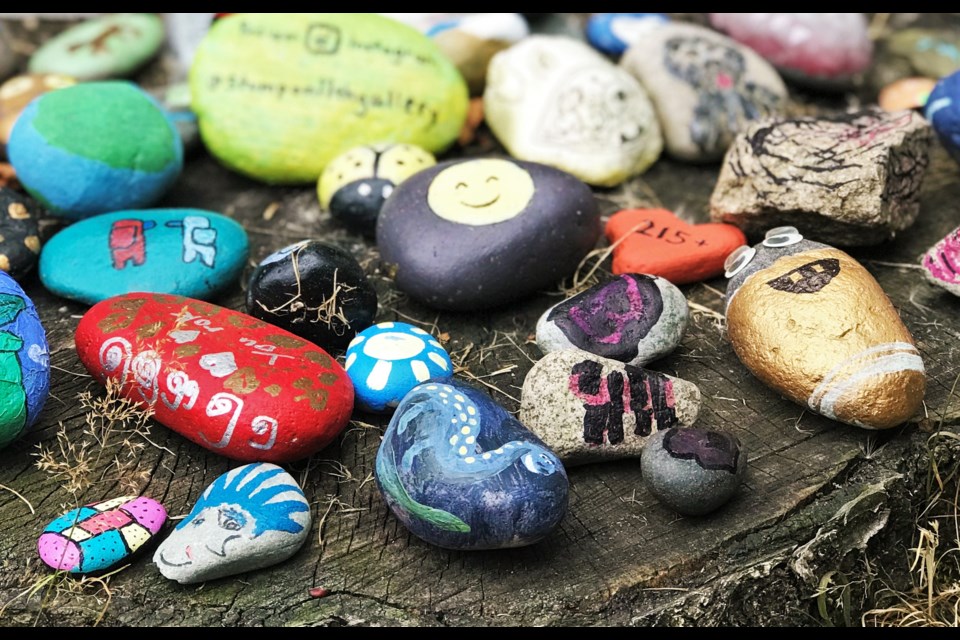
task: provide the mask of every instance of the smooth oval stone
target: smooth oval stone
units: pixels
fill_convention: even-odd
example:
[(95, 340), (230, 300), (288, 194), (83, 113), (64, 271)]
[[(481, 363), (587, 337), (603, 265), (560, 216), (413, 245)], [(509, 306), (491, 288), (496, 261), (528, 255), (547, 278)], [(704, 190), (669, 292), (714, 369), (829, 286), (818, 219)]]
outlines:
[(0, 450), (18, 438), (36, 422), (48, 397), (50, 382), (49, 351), (44, 328), (34, 305), (17, 283), (8, 274), (0, 272)]
[(353, 407), (353, 389), (345, 372), (327, 353), (288, 332), (240, 313), (182, 297), (156, 294), (129, 294), (98, 303), (81, 320), (75, 337), (78, 354), (85, 367), (101, 383), (109, 378), (121, 382), (124, 396), (153, 409), (155, 420), (211, 452), (244, 462), (289, 462), (308, 457), (326, 447), (347, 426)]
[(778, 113), (786, 102), (787, 90), (775, 69), (754, 51), (718, 33), (695, 25), (672, 22), (652, 31), (632, 46), (622, 60), (621, 65), (637, 78), (650, 95), (657, 112), (668, 152), (680, 160), (700, 162), (719, 160), (740, 131), (750, 122)]
[(661, 13), (594, 13), (589, 20), (586, 29), (587, 39), (591, 45), (605, 54), (615, 57), (621, 56), (631, 45), (644, 37), (648, 32), (670, 21), (668, 15)]
[(51, 211), (76, 220), (108, 212), (148, 207), (158, 200), (178, 178), (183, 165), (183, 147), (177, 131), (154, 100), (134, 85), (126, 82), (81, 83), (48, 93), (33, 101), (23, 112), (13, 128), (8, 146), (8, 154), (20, 181), (29, 192)]
[(562, 350), (577, 349), (639, 367), (669, 354), (679, 346), (689, 321), (689, 308), (682, 292), (666, 280), (646, 275), (626, 274), (606, 283), (600, 284), (549, 309), (539, 320), (536, 331), (537, 345), (544, 354)]
[(453, 550), (481, 550), (515, 548), (535, 544), (551, 533), (565, 516), (568, 502), (568, 477), (561, 461), (533, 434), (484, 393), (460, 382), (428, 383), (415, 388), (402, 402), (386, 431), (376, 459), (375, 479), (390, 510), (412, 533), (430, 544)]
[(867, 70), (872, 62), (873, 47), (865, 14), (859, 13), (710, 13), (709, 18), (713, 26), (729, 34), (734, 40), (751, 48), (792, 78), (824, 86), (822, 83), (849, 83), (851, 77)]
[(200, 46), (191, 73), (193, 104), (207, 148), (229, 168), (270, 183), (315, 183), (331, 159), (356, 146), (386, 141), (415, 144), (433, 152), (443, 151), (457, 139), (467, 114), (468, 91), (462, 76), (429, 38), (398, 22), (372, 14), (337, 14), (247, 13), (218, 20)]
[(929, 250), (922, 259), (921, 263), (924, 268), (926, 277), (928, 281), (946, 290), (954, 295), (960, 296), (960, 228), (953, 231)]
[(36, 98), (51, 91), (76, 84), (75, 80), (67, 76), (52, 74), (43, 74), (39, 75), (25, 75), (17, 76), (8, 80), (0, 86), (0, 147), (4, 147), (8, 144), (13, 127), (23, 110)]
[(295, 479), (281, 468), (271, 464), (251, 464), (230, 471), (218, 478), (206, 489), (189, 514), (161, 544), (152, 559), (162, 575), (181, 584), (194, 584), (266, 568), (287, 560), (298, 552), (309, 536), (312, 520), (309, 502)]
[(378, 309), (377, 293), (367, 279), (363, 269), (349, 253), (337, 247), (317, 241), (303, 241), (276, 252), (263, 261), (253, 274), (249, 283), (246, 302), (248, 313), (254, 317), (289, 331), (327, 350), (342, 350), (362, 331), (372, 325)]
[(414, 387), (429, 380), (446, 380), (453, 376), (453, 365), (447, 352), (435, 338), (423, 330), (408, 324), (389, 322), (379, 324), (364, 331), (351, 343), (347, 352), (346, 369), (354, 385), (357, 407), (371, 413), (392, 412)]
[(938, 29), (913, 28), (894, 31), (883, 42), (886, 51), (894, 61), (898, 60), (905, 61), (916, 74), (933, 78), (941, 78), (952, 74), (960, 68), (960, 37), (954, 29)]
[(724, 272), (724, 264), (728, 256), (747, 242), (746, 236), (736, 226), (725, 224), (690, 225), (667, 210), (625, 210), (617, 213), (608, 220), (605, 233), (614, 249), (613, 273), (618, 274), (643, 273), (662, 277), (677, 285), (699, 282), (721, 276)]
[(321, 207), (329, 211), (334, 218), (349, 228), (369, 236), (375, 235), (377, 220), (384, 204), (399, 184), (418, 172), (436, 165), (436, 158), (425, 150), (413, 145), (369, 145), (355, 148), (336, 158), (326, 168), (319, 181), (318, 190)]
[(41, 248), (39, 236), (38, 218), (42, 215), (34, 201), (9, 188), (0, 187), (0, 269), (15, 279), (19, 279), (31, 271), (37, 263)]
[(383, 208), (378, 224), (377, 239), (383, 262), (395, 270), (397, 287), (418, 300), (436, 308), (466, 311), (497, 307), (553, 285), (576, 270), (583, 258), (595, 247), (600, 234), (600, 212), (591, 190), (575, 177), (544, 165), (489, 158), (445, 163), (419, 173), (399, 186)]
[(928, 99), (924, 114), (927, 120), (932, 126), (942, 144), (954, 160), (960, 163), (960, 71), (939, 80)]
[(141, 13), (137, 14), (113, 14), (86, 21), (68, 29), (47, 42), (32, 55), (29, 64), (30, 73), (55, 73), (71, 76), (82, 81), (99, 80), (128, 76), (141, 67), (158, 53), (164, 41), (165, 33), (163, 22), (156, 14)]
[(522, 389), (520, 420), (554, 450), (566, 464), (571, 465), (639, 457), (651, 435), (676, 426), (690, 426), (696, 422), (701, 407), (701, 395), (697, 386), (690, 382), (575, 350), (551, 353), (536, 364), (527, 376)]
[(485, 87), (488, 69), (491, 60), (498, 53), (529, 36), (530, 30), (522, 15), (515, 13), (480, 13), (470, 14), (434, 25), (427, 31), (443, 52), (455, 65), (465, 79), (472, 95), (482, 95)]
[(53, 569), (82, 575), (100, 572), (111, 568), (135, 554), (153, 539), (167, 521), (167, 511), (158, 501), (144, 497), (124, 497), (93, 504), (69, 512), (50, 523), (44, 530), (38, 541), (38, 552), (42, 561)]
[(46, 243), (40, 261), (40, 276), (44, 286), (56, 295), (91, 305), (112, 297), (133, 292), (163, 293), (208, 300), (236, 283), (246, 263), (249, 251), (248, 237), (242, 226), (227, 217), (211, 212), (193, 209), (158, 209), (119, 212), (82, 221), (63, 230)]
[(592, 185), (612, 187), (647, 170), (659, 157), (663, 147), (663, 140), (653, 107), (645, 91), (635, 79), (585, 44), (567, 37), (553, 36), (533, 36), (495, 56), (490, 66), (484, 104), (487, 123), (512, 156), (521, 160), (542, 163), (568, 172)]
[(644, 483), (650, 492), (664, 505), (681, 514), (691, 516), (703, 516), (715, 511), (730, 501), (740, 486), (747, 469), (747, 458), (737, 438), (724, 433), (699, 429), (674, 429), (658, 432), (651, 438), (642, 454), (641, 465)]
[(926, 105), (932, 92), (936, 86), (937, 81), (931, 78), (914, 77), (901, 79), (888, 85), (882, 89), (878, 97), (878, 104), (884, 110), (890, 112), (917, 109), (923, 109)]
[(850, 256), (832, 247), (805, 240), (794, 229), (774, 234), (753, 251), (746, 252), (732, 268), (727, 291), (727, 333), (736, 354), (751, 373), (773, 389), (812, 412), (834, 420), (872, 430), (894, 428), (913, 418), (921, 409), (926, 385), (924, 364), (908, 329), (904, 325), (895, 307), (870, 273)]

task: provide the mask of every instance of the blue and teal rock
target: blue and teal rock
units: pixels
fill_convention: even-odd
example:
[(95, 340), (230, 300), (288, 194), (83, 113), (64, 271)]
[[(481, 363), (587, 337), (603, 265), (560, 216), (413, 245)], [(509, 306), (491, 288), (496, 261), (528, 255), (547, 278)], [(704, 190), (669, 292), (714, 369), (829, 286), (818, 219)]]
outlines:
[(40, 277), (46, 287), (57, 295), (89, 304), (127, 293), (142, 292), (178, 295), (196, 299), (209, 299), (237, 282), (248, 257), (249, 249), (247, 234), (241, 226), (227, 217), (211, 212), (192, 209), (160, 209), (120, 212), (85, 220), (62, 231), (46, 244), (40, 259)]
[(148, 207), (160, 199), (179, 176), (183, 162), (183, 147), (176, 129), (155, 101), (133, 84), (124, 82), (83, 83), (43, 95), (24, 110), (13, 129), (8, 145), (8, 155), (24, 187), (53, 213), (76, 219), (81, 219), (107, 212)]
[(114, 14), (86, 21), (68, 29), (46, 43), (31, 57), (29, 68), (31, 73), (54, 73), (68, 75), (82, 81), (97, 80), (128, 76), (141, 67), (158, 53), (164, 41), (165, 33), (163, 22), (157, 14)]
[(15, 281), (5, 273), (0, 273), (0, 449), (4, 448), (19, 437), (35, 423), (45, 403), (49, 393), (50, 369), (49, 355), (45, 332), (33, 303)]
[(414, 389), (401, 403), (385, 434), (376, 460), (375, 477), (381, 492), (391, 511), (412, 533), (431, 544), (448, 549), (475, 550), (515, 548), (535, 544), (550, 534), (565, 516), (568, 503), (568, 478), (562, 463), (551, 450), (485, 393), (459, 382), (430, 382)]

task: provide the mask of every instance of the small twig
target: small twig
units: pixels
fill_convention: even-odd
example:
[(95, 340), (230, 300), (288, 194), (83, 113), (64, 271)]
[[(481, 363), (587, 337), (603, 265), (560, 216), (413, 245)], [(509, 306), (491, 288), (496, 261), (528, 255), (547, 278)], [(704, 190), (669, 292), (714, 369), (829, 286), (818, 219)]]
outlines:
[(18, 498), (24, 503), (26, 504), (29, 509), (31, 514), (35, 515), (35, 510), (31, 503), (22, 495), (16, 491), (4, 485), (0, 484), (0, 490), (5, 490), (12, 494)]

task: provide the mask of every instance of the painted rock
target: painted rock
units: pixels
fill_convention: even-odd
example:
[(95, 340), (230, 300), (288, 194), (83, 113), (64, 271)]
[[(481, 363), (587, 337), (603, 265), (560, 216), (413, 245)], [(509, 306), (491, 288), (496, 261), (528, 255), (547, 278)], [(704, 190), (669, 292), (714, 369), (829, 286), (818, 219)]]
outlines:
[(50, 378), (49, 352), (45, 332), (33, 303), (15, 281), (5, 273), (0, 273), (0, 450), (19, 437), (36, 422), (48, 397)]
[(491, 63), (484, 103), (486, 122), (513, 157), (523, 160), (543, 163), (566, 171), (593, 185), (611, 187), (645, 171), (659, 158), (663, 145), (660, 128), (648, 96), (636, 80), (585, 44), (561, 36), (534, 36), (497, 55)]
[(764, 243), (752, 249), (745, 247), (730, 257), (728, 264), (727, 310), (728, 336), (741, 362), (764, 383), (813, 412), (841, 422), (873, 430), (895, 428), (912, 418), (922, 407), (926, 382), (923, 362), (911, 336), (894, 307), (874, 278), (850, 256), (831, 247), (806, 240), (793, 228), (772, 229)]
[(544, 354), (571, 349), (578, 349), (606, 358), (641, 366), (667, 355), (679, 346), (689, 320), (689, 311), (686, 299), (679, 289), (664, 279), (646, 275), (628, 274), (598, 285), (551, 308), (539, 320), (536, 331), (537, 345)]
[(913, 78), (904, 78), (888, 85), (882, 89), (878, 97), (878, 104), (884, 111), (893, 112), (914, 109), (923, 109), (928, 102), (930, 95), (936, 86), (937, 81), (930, 78), (915, 77)]
[(380, 413), (393, 411), (414, 387), (429, 380), (444, 380), (453, 377), (453, 365), (447, 352), (438, 341), (425, 331), (407, 324), (390, 322), (376, 325), (360, 333), (347, 350), (346, 369), (354, 385), (357, 407), (367, 412)]
[(637, 78), (650, 94), (659, 117), (668, 152), (678, 159), (690, 161), (713, 161), (722, 158), (736, 135), (750, 122), (777, 113), (786, 102), (787, 90), (775, 69), (755, 52), (716, 32), (694, 25), (673, 22), (652, 31), (628, 50), (620, 64)]
[(384, 263), (393, 267), (399, 289), (435, 308), (465, 311), (496, 307), (524, 297), (551, 286), (573, 273), (587, 254), (595, 247), (600, 234), (600, 213), (591, 189), (571, 175), (539, 164), (489, 158), (446, 163), (419, 173), (398, 187), (384, 207), (378, 223), (377, 240)]
[(715, 511), (730, 501), (740, 487), (747, 468), (747, 458), (738, 439), (728, 434), (698, 429), (674, 429), (659, 432), (651, 438), (642, 454), (641, 465), (644, 483), (653, 496), (670, 509), (687, 516), (703, 516)]
[(152, 99), (133, 84), (123, 82), (82, 83), (48, 93), (33, 101), (23, 112), (13, 128), (8, 145), (8, 154), (21, 182), (27, 190), (51, 211), (76, 220), (112, 211), (145, 208), (158, 200), (179, 177), (183, 161), (182, 144), (175, 128)]
[(41, 560), (52, 569), (78, 574), (90, 574), (107, 570), (132, 556), (151, 541), (167, 521), (167, 512), (159, 502), (145, 497), (124, 497), (90, 505), (69, 512), (50, 523), (44, 530), (38, 542), (38, 550)]
[(319, 181), (318, 190), (321, 206), (324, 210), (328, 210), (334, 218), (349, 228), (369, 236), (375, 235), (377, 220), (383, 205), (399, 184), (418, 172), (436, 165), (436, 158), (427, 151), (413, 145), (374, 145), (355, 148), (333, 160), (326, 168)]
[(66, 76), (49, 75), (25, 75), (17, 76), (8, 80), (0, 86), (0, 148), (5, 148), (8, 142), (14, 125), (22, 112), (34, 99), (47, 92), (76, 84), (75, 80)]
[(9, 35), (5, 27), (0, 26), (0, 80), (4, 79), (13, 73), (16, 69), (18, 62), (16, 54), (12, 48)]
[(884, 40), (884, 46), (892, 60), (906, 61), (912, 71), (919, 75), (935, 78), (939, 78), (952, 74), (960, 69), (960, 36), (952, 29), (929, 29), (916, 28), (896, 31)]
[(247, 235), (241, 226), (227, 217), (211, 212), (192, 209), (159, 209), (154, 210), (127, 211), (94, 217), (66, 228), (48, 241), (40, 258), (40, 276), (44, 286), (56, 295), (91, 305), (111, 297), (134, 292), (164, 293), (207, 300), (237, 283), (250, 251)]
[(0, 269), (15, 279), (19, 279), (32, 270), (37, 262), (41, 247), (39, 236), (38, 219), (41, 213), (33, 200), (9, 188), (0, 187)]
[(429, 38), (402, 24), (373, 14), (341, 14), (247, 13), (218, 20), (200, 46), (190, 75), (194, 106), (206, 147), (227, 167), (270, 183), (315, 183), (328, 163), (353, 147), (386, 141), (415, 144), (433, 152), (443, 151), (457, 139), (465, 119), (469, 94), (462, 76)]
[(520, 420), (535, 433), (569, 465), (639, 457), (651, 435), (672, 427), (693, 425), (699, 414), (702, 396), (696, 384), (579, 351), (562, 351), (550, 354), (536, 364), (528, 375), (523, 386)]
[(921, 260), (928, 281), (945, 289), (955, 295), (960, 296), (960, 229), (959, 227), (930, 249)]
[(713, 224), (691, 225), (678, 218), (668, 210), (627, 210), (616, 213), (607, 223), (606, 235), (611, 244), (615, 245), (613, 268), (615, 274), (644, 273), (662, 277), (677, 285), (699, 282), (721, 276), (724, 272), (724, 262), (731, 253), (747, 242), (746, 236), (735, 226), (726, 224)]
[(589, 20), (586, 29), (586, 35), (590, 44), (601, 52), (614, 57), (619, 57), (633, 44), (642, 39), (652, 30), (668, 22), (668, 15), (661, 13), (594, 13)]
[(79, 358), (94, 377), (103, 383), (108, 377), (123, 383), (123, 395), (155, 410), (155, 419), (193, 442), (213, 452), (241, 462), (289, 462), (308, 457), (327, 446), (345, 428), (353, 408), (353, 390), (345, 371), (325, 352), (288, 332), (239, 313), (183, 297), (155, 294), (132, 294), (113, 298), (94, 306), (81, 320), (75, 337)]
[(393, 514), (414, 534), (432, 545), (455, 550), (480, 550), (514, 548), (535, 544), (550, 534), (565, 516), (568, 503), (568, 478), (562, 463), (535, 435), (482, 392), (460, 382), (430, 383), (415, 388), (404, 400), (391, 421), (377, 455), (375, 477), (384, 498)]
[(852, 76), (866, 71), (872, 62), (873, 47), (865, 14), (860, 13), (710, 13), (709, 18), (713, 26), (727, 33), (736, 41), (751, 48), (791, 78), (817, 84), (848, 83)]
[(189, 514), (156, 550), (153, 560), (162, 575), (181, 584), (194, 584), (266, 568), (287, 560), (298, 552), (309, 536), (312, 521), (310, 505), (296, 480), (283, 469), (272, 464), (251, 464), (233, 470), (221, 476), (206, 489)]
[(337, 247), (317, 241), (303, 241), (276, 252), (262, 262), (251, 277), (247, 291), (247, 310), (251, 316), (289, 331), (327, 350), (343, 350), (362, 331), (372, 325), (378, 309), (377, 295), (361, 267), (349, 253)]
[(493, 56), (522, 40), (530, 35), (529, 27), (523, 17), (517, 13), (478, 13), (439, 23), (426, 32), (455, 65), (466, 81), (472, 95), (481, 95), (485, 89), (488, 68)]
[(29, 62), (30, 73), (53, 73), (67, 75), (82, 81), (97, 80), (128, 76), (152, 59), (159, 51), (165, 36), (163, 21), (155, 14), (114, 14), (92, 19), (70, 28), (46, 43), (34, 53)]
[(930, 122), (943, 146), (958, 163), (960, 163), (960, 71), (940, 80), (930, 94), (925, 110), (926, 120)]
[(920, 191), (929, 161), (928, 153), (933, 133), (923, 117), (913, 112), (886, 113), (875, 108), (828, 118), (798, 118), (755, 123), (737, 138), (725, 161), (710, 204), (712, 220), (736, 225), (752, 237), (762, 237), (764, 230), (781, 225), (794, 226), (811, 237), (849, 247), (883, 243), (914, 223), (920, 211)]

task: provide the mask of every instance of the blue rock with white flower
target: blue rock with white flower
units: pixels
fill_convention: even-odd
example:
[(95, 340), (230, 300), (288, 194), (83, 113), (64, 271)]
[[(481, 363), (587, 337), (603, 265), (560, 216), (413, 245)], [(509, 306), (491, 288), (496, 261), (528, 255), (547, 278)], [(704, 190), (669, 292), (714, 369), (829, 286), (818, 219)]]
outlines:
[(515, 548), (535, 544), (551, 534), (567, 513), (569, 482), (562, 462), (544, 443), (483, 392), (459, 381), (431, 382), (416, 387), (401, 403), (385, 434), (376, 459), (375, 476), (379, 488), (392, 513), (414, 534), (430, 544), (452, 550), (485, 550)]
[(370, 413), (388, 413), (394, 410), (408, 393), (418, 385), (429, 380), (442, 380), (452, 378), (453, 366), (448, 354), (441, 344), (427, 332), (408, 324), (397, 322), (389, 322), (376, 325), (360, 333), (351, 343), (347, 351), (345, 368), (354, 386), (357, 408)]
[(600, 51), (611, 56), (619, 57), (633, 44), (651, 30), (669, 21), (667, 14), (657, 13), (596, 13), (589, 19), (586, 31), (587, 38), (591, 45)]
[(156, 550), (153, 560), (162, 575), (181, 584), (194, 584), (269, 567), (284, 561), (295, 555), (309, 537), (312, 522), (310, 506), (302, 489), (290, 474), (274, 464), (260, 463), (247, 465), (228, 472), (217, 479), (206, 489), (187, 517), (180, 522), (174, 531)]
[(940, 80), (929, 96), (925, 110), (925, 117), (930, 122), (943, 145), (956, 162), (960, 163), (960, 70)]

